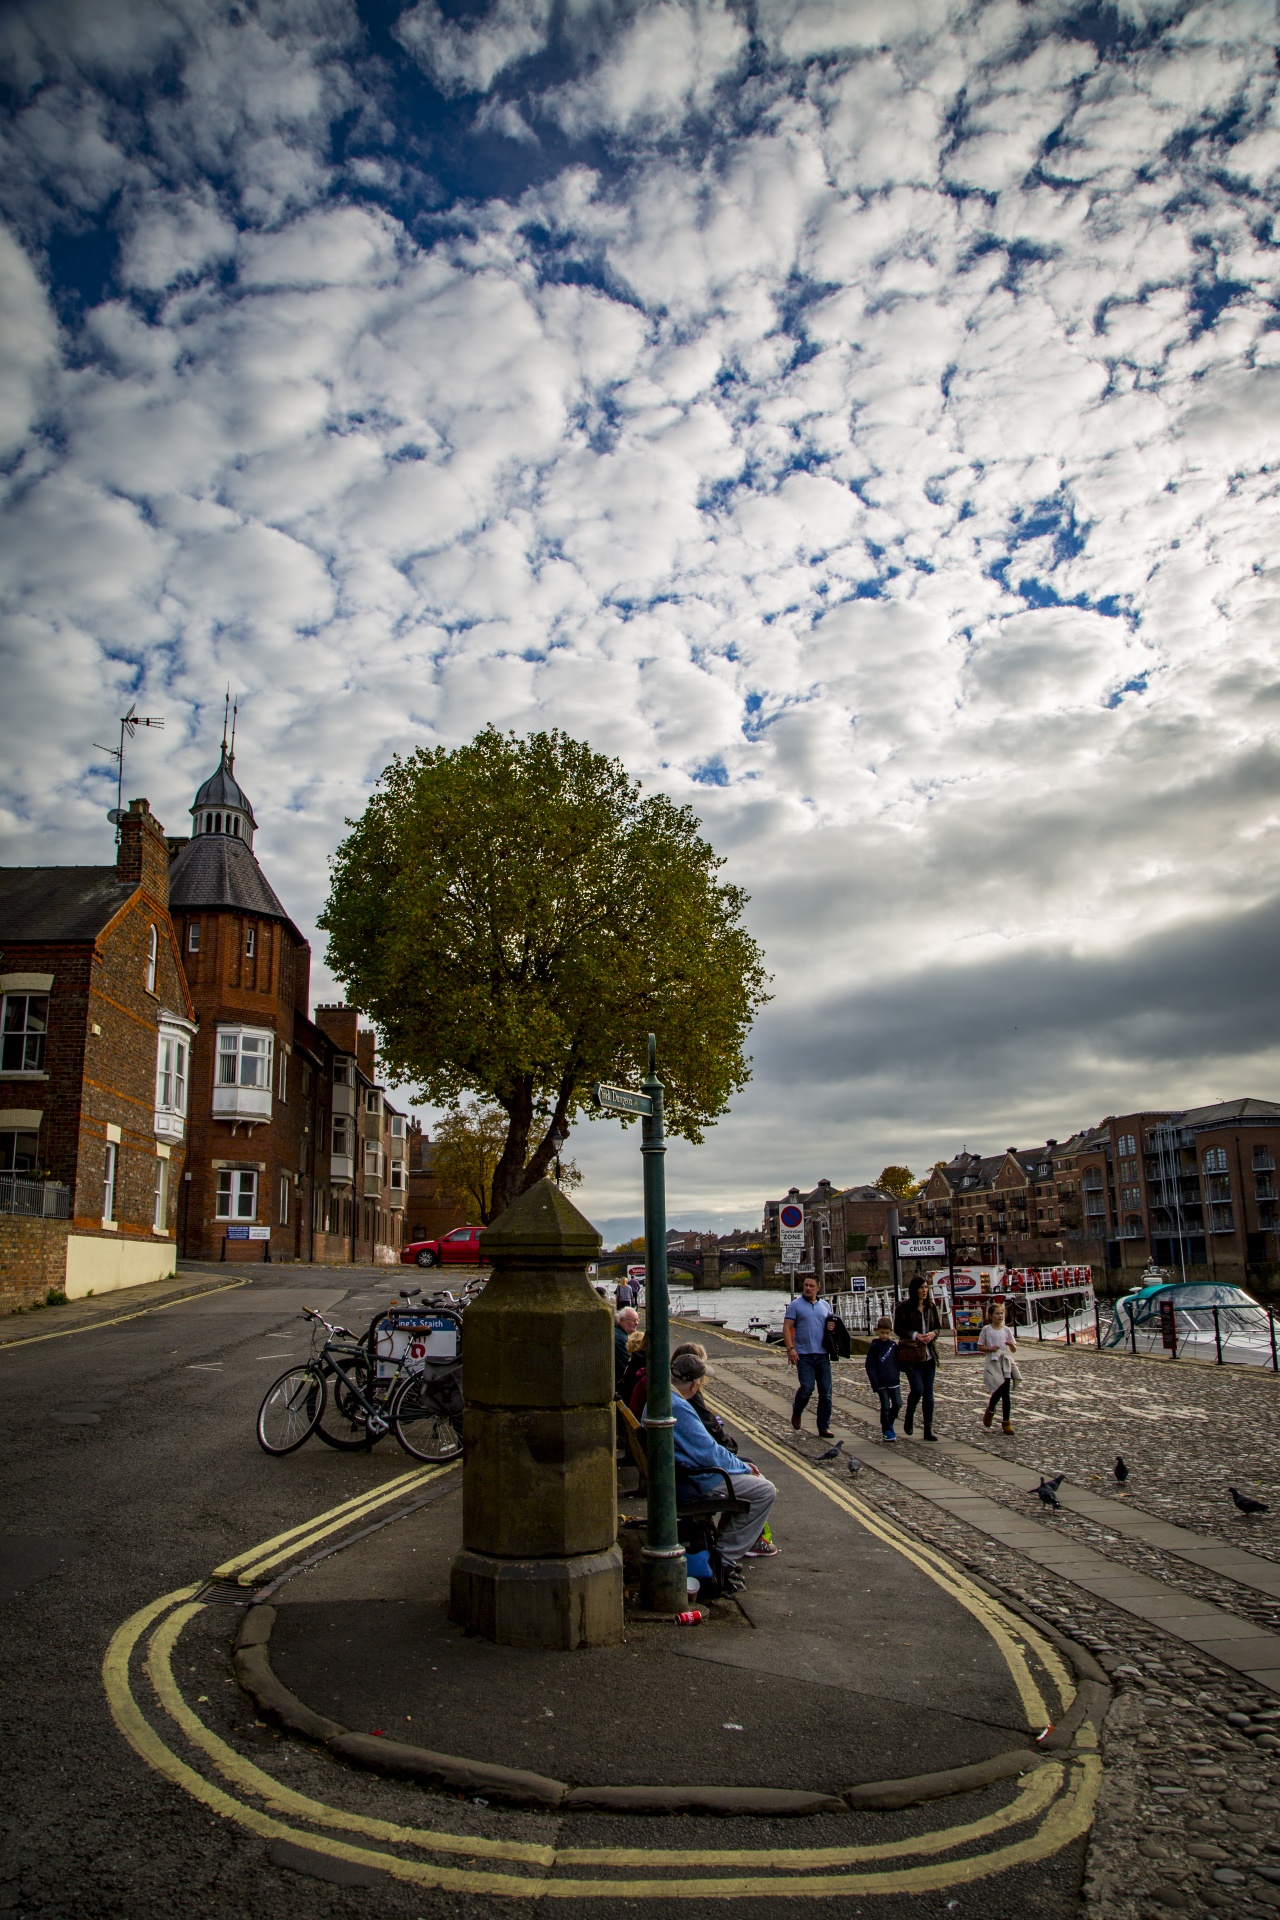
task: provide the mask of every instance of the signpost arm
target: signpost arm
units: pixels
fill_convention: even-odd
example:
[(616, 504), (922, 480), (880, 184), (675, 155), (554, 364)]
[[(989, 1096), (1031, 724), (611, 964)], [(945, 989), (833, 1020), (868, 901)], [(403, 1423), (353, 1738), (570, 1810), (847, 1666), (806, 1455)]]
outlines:
[(647, 1539), (642, 1554), (642, 1601), (647, 1610), (663, 1613), (681, 1612), (687, 1604), (687, 1571), (685, 1553), (678, 1541), (671, 1395), (669, 1307), (666, 1250), (663, 1084), (657, 1077), (656, 1036), (649, 1034), (649, 1072), (643, 1084), (651, 1109), (642, 1119), (643, 1190), (645, 1219), (647, 1408), (645, 1417), (648, 1477)]

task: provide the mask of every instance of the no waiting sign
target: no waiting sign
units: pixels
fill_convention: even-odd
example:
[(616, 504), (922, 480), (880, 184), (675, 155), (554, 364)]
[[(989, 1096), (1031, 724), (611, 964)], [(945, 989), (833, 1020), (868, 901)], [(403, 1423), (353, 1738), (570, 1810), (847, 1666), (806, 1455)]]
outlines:
[(780, 1254), (782, 1263), (789, 1266), (798, 1265), (803, 1251), (804, 1241), (804, 1209), (802, 1205), (788, 1202), (779, 1208), (779, 1232)]

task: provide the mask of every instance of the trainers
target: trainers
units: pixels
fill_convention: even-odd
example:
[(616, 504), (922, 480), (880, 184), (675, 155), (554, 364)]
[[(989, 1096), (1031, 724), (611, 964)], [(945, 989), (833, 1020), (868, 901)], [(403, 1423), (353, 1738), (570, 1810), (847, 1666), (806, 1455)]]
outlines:
[(896, 1442), (898, 1436), (892, 1427), (883, 1433), (883, 1439), (887, 1442)]
[(779, 1554), (780, 1550), (776, 1544), (769, 1542), (759, 1542), (747, 1551), (745, 1557), (754, 1559), (759, 1558), (775, 1557)]

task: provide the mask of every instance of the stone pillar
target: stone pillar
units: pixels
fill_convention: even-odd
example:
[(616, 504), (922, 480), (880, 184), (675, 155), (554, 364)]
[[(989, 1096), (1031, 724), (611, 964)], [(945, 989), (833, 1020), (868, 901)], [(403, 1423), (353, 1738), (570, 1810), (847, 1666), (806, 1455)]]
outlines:
[(464, 1546), (452, 1569), (450, 1616), (497, 1643), (562, 1649), (618, 1643), (623, 1633), (622, 1560), (617, 1538), (612, 1312), (587, 1281), (586, 1266), (600, 1254), (600, 1236), (553, 1183), (544, 1179), (513, 1203), (483, 1235), (481, 1245), (495, 1269), (480, 1298), (466, 1310), (463, 1369), (465, 1451), (463, 1472)]
[(722, 1285), (720, 1265), (720, 1250), (718, 1245), (704, 1246), (701, 1284), (702, 1290), (713, 1291), (721, 1290)]

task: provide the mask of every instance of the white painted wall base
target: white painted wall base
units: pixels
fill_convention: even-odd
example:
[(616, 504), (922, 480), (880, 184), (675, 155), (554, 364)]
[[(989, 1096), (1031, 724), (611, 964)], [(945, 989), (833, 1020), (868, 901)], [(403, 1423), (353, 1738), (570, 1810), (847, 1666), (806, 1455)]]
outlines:
[(74, 1234), (67, 1239), (65, 1291), (69, 1299), (83, 1298), (91, 1292), (95, 1295), (148, 1283), (169, 1277), (176, 1271), (176, 1242), (150, 1243)]

